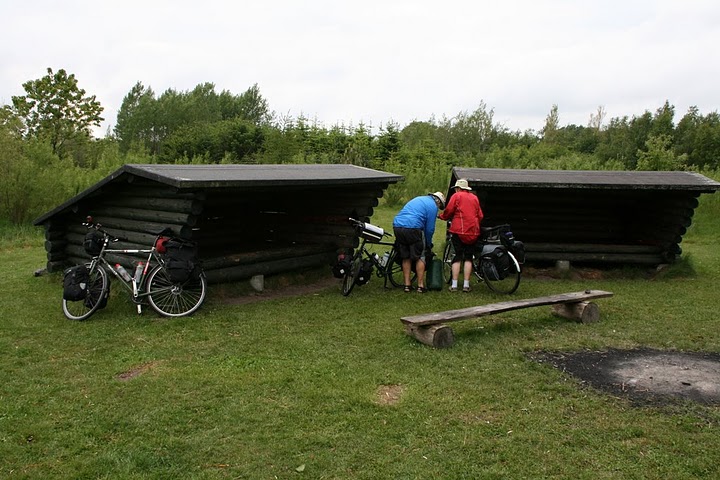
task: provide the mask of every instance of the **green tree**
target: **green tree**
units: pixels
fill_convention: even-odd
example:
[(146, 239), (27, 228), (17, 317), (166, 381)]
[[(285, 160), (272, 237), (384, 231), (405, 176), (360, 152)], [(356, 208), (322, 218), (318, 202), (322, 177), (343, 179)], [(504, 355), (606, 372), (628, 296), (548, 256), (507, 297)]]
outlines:
[(91, 127), (99, 127), (103, 119), (101, 115), (103, 108), (93, 95), (88, 97), (85, 90), (80, 88), (74, 74), (68, 75), (63, 68), (54, 73), (52, 69), (48, 67), (47, 75), (40, 79), (28, 81), (22, 85), (27, 95), (11, 97), (15, 113), (23, 120), (25, 136), (48, 141), (54, 153), (62, 157), (67, 153), (64, 147), (70, 143), (83, 143), (91, 138)]
[(545, 120), (544, 126), (541, 130), (541, 134), (544, 141), (551, 142), (555, 141), (557, 132), (559, 128), (559, 116), (558, 105), (554, 104), (551, 109)]
[(637, 170), (663, 171), (680, 170), (685, 166), (686, 155), (676, 156), (673, 151), (671, 144), (672, 142), (670, 137), (663, 134), (657, 136), (651, 135), (646, 142), (646, 149), (638, 151)]
[(123, 100), (118, 113), (114, 133), (118, 140), (121, 152), (125, 153), (136, 147), (149, 152), (157, 152), (159, 145), (159, 138), (155, 131), (155, 111), (157, 107), (154, 92), (149, 88), (144, 87), (141, 82), (137, 82)]

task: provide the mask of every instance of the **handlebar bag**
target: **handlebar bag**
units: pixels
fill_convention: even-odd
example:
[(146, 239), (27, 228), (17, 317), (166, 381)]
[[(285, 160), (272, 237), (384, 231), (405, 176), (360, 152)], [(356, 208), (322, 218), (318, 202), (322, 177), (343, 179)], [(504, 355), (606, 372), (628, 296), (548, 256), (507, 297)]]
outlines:
[(95, 256), (99, 255), (102, 249), (103, 245), (104, 238), (102, 233), (96, 230), (90, 230), (86, 235), (83, 244), (84, 249), (88, 255)]
[(63, 286), (63, 298), (68, 301), (78, 301), (83, 300), (87, 297), (89, 278), (89, 272), (85, 265), (78, 265), (64, 271)]
[(365, 222), (360, 229), (360, 236), (365, 239), (371, 242), (379, 242), (383, 238), (384, 234), (384, 228)]

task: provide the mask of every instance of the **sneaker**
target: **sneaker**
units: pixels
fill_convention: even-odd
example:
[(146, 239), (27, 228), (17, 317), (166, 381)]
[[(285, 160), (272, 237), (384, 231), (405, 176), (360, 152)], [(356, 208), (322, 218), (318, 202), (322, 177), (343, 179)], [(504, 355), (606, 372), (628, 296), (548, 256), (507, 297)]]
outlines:
[(458, 288), (456, 287), (451, 287), (453, 286), (449, 287), (449, 291), (452, 292), (457, 292), (458, 290)]
[(469, 293), (471, 291), (471, 287), (467, 286), (462, 288), (464, 293)]

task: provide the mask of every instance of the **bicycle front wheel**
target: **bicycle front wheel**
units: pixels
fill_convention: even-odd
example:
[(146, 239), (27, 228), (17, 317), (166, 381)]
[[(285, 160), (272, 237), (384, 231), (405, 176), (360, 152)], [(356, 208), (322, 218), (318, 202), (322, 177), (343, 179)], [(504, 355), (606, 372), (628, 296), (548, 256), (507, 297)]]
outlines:
[(62, 307), (64, 315), (69, 319), (81, 321), (87, 319), (99, 309), (103, 299), (107, 301), (106, 296), (108, 288), (108, 274), (98, 263), (89, 273), (89, 280), (87, 294), (84, 299), (77, 301), (62, 300)]
[(362, 250), (358, 249), (353, 256), (350, 263), (350, 267), (347, 269), (343, 278), (342, 293), (344, 296), (348, 296), (351, 292), (356, 282), (356, 279), (359, 273), (362, 257)]
[(507, 254), (509, 257), (509, 266), (506, 274), (500, 278), (488, 265), (489, 260), (481, 259), (479, 263), (479, 267), (476, 272), (481, 275), (486, 285), (494, 292), (502, 294), (511, 294), (515, 292), (519, 286), (521, 275), (520, 266), (513, 254), (508, 251)]
[(206, 296), (207, 282), (204, 274), (192, 275), (186, 282), (173, 283), (170, 279), (166, 270), (162, 265), (157, 265), (149, 274), (147, 285), (148, 300), (152, 308), (161, 315), (171, 317), (180, 317), (192, 314), (201, 306)]

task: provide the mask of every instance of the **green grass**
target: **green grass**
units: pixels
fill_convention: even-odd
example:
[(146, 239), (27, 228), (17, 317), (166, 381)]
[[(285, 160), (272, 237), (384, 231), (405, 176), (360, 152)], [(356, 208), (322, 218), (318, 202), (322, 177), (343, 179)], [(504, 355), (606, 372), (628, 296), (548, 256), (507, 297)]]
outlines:
[[(421, 295), (384, 290), (377, 277), (344, 298), (338, 286), (319, 293), (242, 305), (225, 303), (233, 287), (212, 290), (205, 306), (192, 318), (168, 320), (148, 311), (139, 317), (116, 288), (107, 309), (82, 323), (65, 320), (60, 308), (61, 276), (32, 276), (46, 262), (41, 237), (28, 233), (0, 242), (0, 371), (0, 478), (159, 478), (335, 478), (339, 479), (496, 478), (712, 478), (720, 476), (720, 408), (688, 404), (661, 408), (635, 408), (622, 399), (582, 387), (561, 372), (527, 359), (526, 352), (639, 347), (720, 352), (720, 324), (715, 301), (720, 273), (716, 200), (707, 203), (704, 196), (693, 227), (683, 243), (686, 260), (664, 276), (608, 275), (606, 279), (589, 281), (523, 279), (516, 299), (591, 288), (614, 291), (614, 298), (599, 300), (602, 322), (585, 326), (550, 316), (549, 309), (533, 308), (453, 325), (457, 344), (450, 350), (433, 350), (404, 335), (400, 316), (504, 300), (480, 286), (468, 295), (437, 292)], [(398, 384), (403, 390), (398, 402), (386, 406), (377, 401), (379, 387)], [(380, 208), (374, 221), (388, 228), (393, 211)]]

